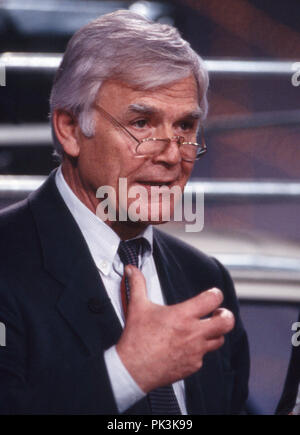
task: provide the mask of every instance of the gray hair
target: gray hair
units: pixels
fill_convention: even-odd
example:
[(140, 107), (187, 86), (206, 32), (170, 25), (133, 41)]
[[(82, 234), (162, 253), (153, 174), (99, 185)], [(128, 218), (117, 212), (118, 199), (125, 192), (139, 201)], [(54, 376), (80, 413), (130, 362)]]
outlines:
[(77, 118), (82, 132), (87, 138), (94, 135), (95, 125), (92, 107), (102, 83), (109, 78), (119, 79), (134, 87), (146, 90), (161, 86), (194, 74), (198, 86), (199, 104), (202, 114), (202, 119), (206, 118), (208, 103), (207, 105), (208, 73), (203, 61), (184, 39), (182, 39), (177, 29), (169, 25), (153, 22), (135, 13), (124, 9), (99, 17), (77, 31), (70, 40), (60, 65), (55, 76), (50, 98), (50, 115), (55, 153), (61, 160), (63, 153), (63, 149), (57, 138), (53, 127), (52, 118), (55, 109), (63, 109), (69, 111)]

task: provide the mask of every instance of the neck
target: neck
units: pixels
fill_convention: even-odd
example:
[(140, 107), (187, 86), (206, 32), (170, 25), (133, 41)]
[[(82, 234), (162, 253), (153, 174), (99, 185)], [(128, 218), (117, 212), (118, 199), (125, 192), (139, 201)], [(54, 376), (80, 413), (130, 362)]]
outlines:
[[(66, 182), (70, 188), (80, 201), (91, 211), (96, 214), (97, 207), (99, 203), (94, 192), (90, 192), (90, 189), (86, 186), (82, 184), (81, 179), (78, 175), (78, 173), (70, 168), (70, 165), (65, 162), (62, 166), (62, 170), (63, 176)], [(127, 240), (136, 237), (144, 231), (149, 224), (144, 222), (118, 221), (112, 221), (106, 220), (104, 223), (110, 227), (120, 238), (122, 240)]]
[(129, 222), (120, 222), (116, 221), (118, 222), (106, 222), (107, 225), (119, 236), (121, 240), (127, 240), (136, 237), (142, 233), (149, 224), (145, 225), (145, 223)]

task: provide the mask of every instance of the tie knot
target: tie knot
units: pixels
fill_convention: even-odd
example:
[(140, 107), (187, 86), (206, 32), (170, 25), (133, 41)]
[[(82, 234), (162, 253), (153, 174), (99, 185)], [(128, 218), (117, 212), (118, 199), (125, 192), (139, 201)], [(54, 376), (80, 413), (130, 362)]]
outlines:
[(143, 237), (135, 239), (126, 241), (121, 241), (118, 249), (118, 253), (122, 262), (125, 266), (131, 264), (138, 267), (138, 257), (139, 255), (143, 256), (145, 252), (151, 249), (150, 243)]

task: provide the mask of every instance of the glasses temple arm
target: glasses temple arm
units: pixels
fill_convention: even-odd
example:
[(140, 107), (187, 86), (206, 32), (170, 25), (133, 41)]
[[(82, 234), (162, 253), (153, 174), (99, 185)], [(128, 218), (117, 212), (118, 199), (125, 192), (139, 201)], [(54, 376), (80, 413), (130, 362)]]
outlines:
[(126, 131), (127, 134), (139, 144), (140, 142), (134, 135), (129, 132), (125, 126), (124, 126), (116, 119), (111, 115), (104, 109), (101, 106), (97, 105), (96, 108), (102, 112), (111, 122), (117, 126), (125, 131)]

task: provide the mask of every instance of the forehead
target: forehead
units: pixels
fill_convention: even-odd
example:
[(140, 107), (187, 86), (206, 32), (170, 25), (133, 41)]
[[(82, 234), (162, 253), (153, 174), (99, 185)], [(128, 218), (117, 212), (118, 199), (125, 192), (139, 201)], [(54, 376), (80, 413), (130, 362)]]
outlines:
[(163, 110), (177, 112), (199, 109), (198, 98), (198, 89), (196, 81), (193, 75), (192, 75), (174, 82), (153, 89), (147, 90), (138, 89), (130, 85), (118, 80), (108, 80), (103, 83), (99, 91), (97, 98), (97, 103), (108, 110), (116, 110), (120, 112), (135, 104), (143, 104)]

